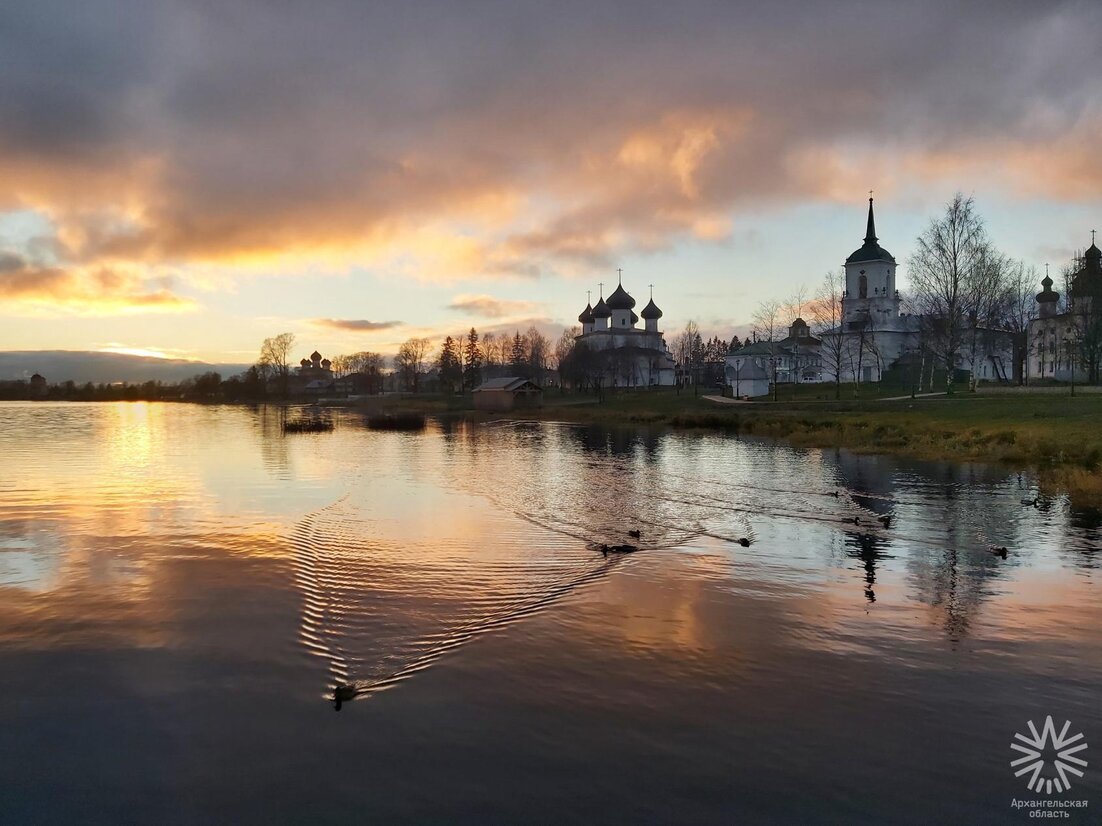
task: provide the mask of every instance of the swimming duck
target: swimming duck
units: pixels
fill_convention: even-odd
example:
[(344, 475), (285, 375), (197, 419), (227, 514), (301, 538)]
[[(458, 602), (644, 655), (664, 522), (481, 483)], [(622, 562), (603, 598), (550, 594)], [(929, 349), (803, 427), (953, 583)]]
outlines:
[(745, 537), (742, 537), (737, 540), (739, 545), (743, 547), (749, 547), (751, 543), (749, 538)]
[(991, 553), (1003, 559), (1006, 559), (1008, 554), (1008, 549), (1004, 546), (992, 546), (990, 549)]
[(350, 684), (339, 684), (334, 687), (333, 694), (334, 703), (336, 711), (341, 711), (342, 703), (355, 699), (356, 695), (356, 690), (354, 686)]
[(628, 535), (632, 537), (637, 539), (641, 537), (641, 530), (629, 530)]

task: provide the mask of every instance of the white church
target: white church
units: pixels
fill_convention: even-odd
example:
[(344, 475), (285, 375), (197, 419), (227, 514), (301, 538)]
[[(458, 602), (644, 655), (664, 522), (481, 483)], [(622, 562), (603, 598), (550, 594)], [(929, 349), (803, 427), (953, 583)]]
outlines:
[[(675, 363), (658, 325), (662, 312), (651, 297), (638, 316), (634, 311), (637, 301), (622, 287), (622, 273), (620, 283), (606, 300), (602, 292), (596, 307), (588, 304), (578, 317), (582, 333), (575, 338), (575, 353), (588, 363), (588, 371), (598, 377), (604, 387), (618, 387), (673, 386), (676, 382)], [(644, 323), (643, 330), (636, 327), (641, 317)]]
[[(802, 319), (795, 320), (787, 339), (776, 342), (757, 342), (727, 355), (726, 381), (737, 395), (765, 395), (770, 380), (809, 382), (835, 382), (834, 367), (826, 353), (841, 353), (840, 383), (879, 383), (890, 368), (900, 366), (907, 358), (918, 359), (923, 318), (902, 312), (902, 299), (896, 285), (897, 263), (893, 255), (880, 245), (875, 228), (873, 200), (870, 196), (864, 244), (845, 259), (845, 287), (841, 301), (841, 324), (811, 337)], [(982, 342), (976, 351), (974, 365), (967, 347), (958, 359), (957, 368), (971, 371), (976, 380), (1010, 381), (1013, 371), (1013, 340), (1011, 334), (997, 330), (980, 330)], [(930, 371), (935, 365), (930, 357), (917, 367), (919, 372)]]

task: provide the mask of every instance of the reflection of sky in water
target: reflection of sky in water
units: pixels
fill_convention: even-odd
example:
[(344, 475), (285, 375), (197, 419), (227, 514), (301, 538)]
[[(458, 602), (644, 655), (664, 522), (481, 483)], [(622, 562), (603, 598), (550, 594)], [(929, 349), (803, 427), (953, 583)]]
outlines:
[[(584, 785), (627, 812), (663, 783), (701, 784), (709, 775), (716, 808), (692, 809), (705, 822), (744, 804), (743, 814), (803, 819), (813, 809), (771, 809), (721, 767), (734, 765), (761, 789), (772, 784), (722, 744), (752, 746), (781, 779), (795, 770), (775, 738), (834, 757), (800, 781), (826, 798), (860, 799), (865, 783), (882, 783), (842, 726), (883, 732), (880, 765), (895, 765), (912, 800), (932, 797), (945, 759), (960, 773), (990, 772), (986, 788), (1012, 792), (989, 758), (1007, 729), (1040, 705), (1102, 731), (1096, 700), (1102, 677), (1102, 609), (1097, 598), (1098, 519), (1058, 498), (1023, 507), (1035, 493), (1029, 476), (998, 469), (804, 450), (717, 435), (536, 424), (432, 425), (423, 433), (370, 432), (354, 412), (333, 411), (334, 433), (283, 437), (281, 410), (174, 405), (0, 405), (0, 451), (15, 472), (0, 476), (0, 638), (9, 654), (0, 664), (0, 695), (30, 697), (29, 718), (1, 718), (30, 744), (43, 729), (34, 697), (42, 680), (71, 687), (40, 710), (78, 722), (103, 707), (108, 721), (152, 713), (148, 732), (172, 726), (177, 752), (165, 758), (192, 792), (235, 787), (227, 777), (195, 774), (194, 766), (238, 748), (279, 783), (301, 777), (353, 808), (339, 811), (401, 819), (400, 791), (412, 760), (444, 798), (478, 786), (482, 770), (513, 771), (493, 756), (505, 748), (511, 765), (548, 765), (546, 793), (567, 783), (577, 761), (589, 767)], [(287, 741), (356, 761), (368, 750), (374, 775), (352, 785), (287, 755)], [(370, 700), (350, 708), (336, 731), (317, 724), (318, 698), (335, 681), (356, 683)], [(52, 745), (72, 756), (74, 773), (113, 765), (84, 734), (75, 745), (60, 729)], [(478, 750), (489, 750), (458, 765), (435, 766), (423, 755)], [(936, 751), (935, 741), (965, 729), (969, 738), (951, 758)], [(632, 775), (611, 786), (602, 779), (600, 760), (631, 767)], [(631, 541), (643, 547), (637, 555), (606, 557), (593, 548)], [(544, 791), (532, 772), (511, 782), (527, 796)], [(868, 805), (869, 823), (897, 810), (888, 799)], [(958, 815), (975, 821), (983, 801), (964, 796)], [(150, 774), (146, 785), (172, 797), (172, 781)], [(530, 735), (509, 746), (503, 725)], [(863, 809), (835, 801), (856, 822)], [(237, 776), (254, 800), (261, 788)], [(420, 812), (451, 821), (448, 809)], [(135, 732), (133, 748), (154, 748)]]

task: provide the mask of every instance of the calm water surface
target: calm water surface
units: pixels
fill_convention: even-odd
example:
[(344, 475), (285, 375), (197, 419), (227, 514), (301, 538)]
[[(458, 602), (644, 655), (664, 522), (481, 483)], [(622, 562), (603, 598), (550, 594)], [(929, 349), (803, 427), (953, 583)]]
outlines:
[[(0, 404), (0, 818), (3, 822), (363, 822), (1030, 823), (1009, 801), (1033, 796), (1009, 768), (1012, 735), (1050, 714), (1102, 751), (1102, 603), (1098, 596), (1102, 519), (1056, 498), (1021, 504), (1035, 495), (1031, 478), (1003, 470), (806, 450), (719, 435), (617, 430), (554, 424), (431, 425), (424, 433), (374, 432), (352, 412), (332, 412), (335, 432), (283, 437), (278, 409), (144, 404)], [(1066, 795), (1102, 811), (1102, 755)], [(335, 682), (354, 684), (358, 698), (336, 713), (329, 697)], [(594, 543), (640, 543), (634, 555), (605, 557)]]

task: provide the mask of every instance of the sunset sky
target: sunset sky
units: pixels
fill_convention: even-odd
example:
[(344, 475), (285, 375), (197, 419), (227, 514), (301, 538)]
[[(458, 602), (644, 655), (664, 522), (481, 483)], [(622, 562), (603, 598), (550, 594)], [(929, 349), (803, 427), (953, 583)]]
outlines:
[(619, 266), (627, 288), (644, 301), (651, 282), (668, 331), (694, 318), (708, 334), (744, 330), (757, 303), (818, 282), (861, 243), (869, 189), (875, 190), (881, 243), (904, 265), (916, 235), (957, 189), (974, 196), (998, 246), (1030, 265), (1060, 267), (1102, 224), (1102, 3), (760, 2), (274, 2), (131, 2), (12, 0), (0, 13), (0, 349), (128, 350), (223, 362), (250, 362), (265, 336), (293, 330), (304, 352), (392, 351), (408, 336), (539, 325), (551, 334), (573, 322), (599, 280), (614, 286)]

